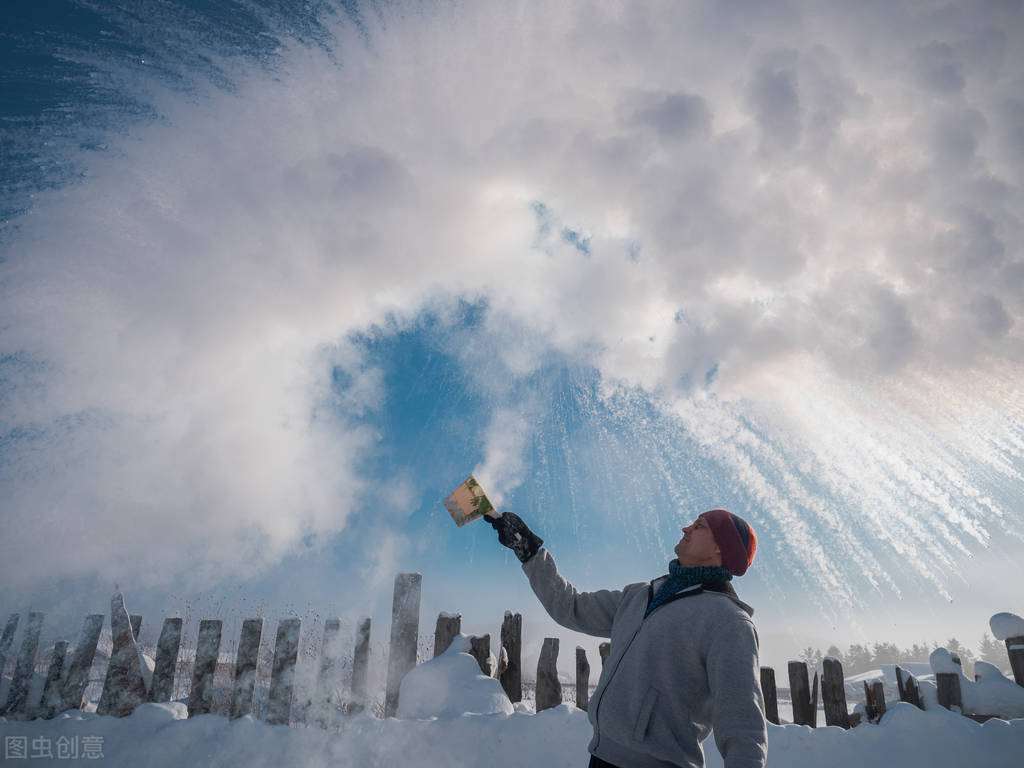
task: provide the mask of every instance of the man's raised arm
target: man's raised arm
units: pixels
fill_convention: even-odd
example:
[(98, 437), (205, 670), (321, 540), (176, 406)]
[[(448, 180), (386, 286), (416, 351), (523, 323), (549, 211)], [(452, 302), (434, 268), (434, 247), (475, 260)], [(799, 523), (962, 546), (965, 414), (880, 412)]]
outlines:
[(559, 574), (554, 560), (550, 553), (542, 547), (543, 541), (532, 532), (518, 516), (510, 512), (504, 512), (498, 519), (485, 518), (498, 532), (500, 542), (513, 550), (522, 563), (533, 590), (548, 613), (556, 622), (569, 629), (600, 637), (610, 637), (613, 620), (622, 597), (622, 592), (617, 590), (601, 590), (593, 592), (579, 592)]

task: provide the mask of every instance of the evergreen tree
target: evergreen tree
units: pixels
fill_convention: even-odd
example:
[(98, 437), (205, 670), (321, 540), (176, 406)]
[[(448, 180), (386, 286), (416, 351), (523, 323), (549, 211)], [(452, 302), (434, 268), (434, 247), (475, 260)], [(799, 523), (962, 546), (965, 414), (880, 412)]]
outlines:
[(985, 631), (981, 640), (979, 647), (979, 659), (992, 664), (1002, 669), (1007, 665), (1007, 655), (1005, 645), (995, 640)]
[(905, 650), (901, 657), (903, 660), (917, 662), (927, 662), (929, 657), (930, 651), (927, 642), (920, 644), (915, 642), (910, 648)]
[(822, 659), (823, 658), (820, 649), (815, 649), (809, 646), (801, 652), (800, 657), (808, 666), (811, 673), (820, 667)]
[(848, 663), (848, 669), (844, 671), (847, 676), (856, 675), (868, 671), (872, 669), (873, 659), (871, 652), (866, 646), (859, 644), (851, 644), (846, 655), (846, 659)]
[(834, 645), (830, 645), (825, 654), (826, 657), (832, 657), (838, 660), (844, 667), (844, 675), (846, 663), (845, 658), (840, 649)]
[(876, 667), (880, 667), (883, 664), (896, 664), (900, 659), (900, 650), (896, 645), (890, 642), (876, 643), (873, 649), (873, 662)]

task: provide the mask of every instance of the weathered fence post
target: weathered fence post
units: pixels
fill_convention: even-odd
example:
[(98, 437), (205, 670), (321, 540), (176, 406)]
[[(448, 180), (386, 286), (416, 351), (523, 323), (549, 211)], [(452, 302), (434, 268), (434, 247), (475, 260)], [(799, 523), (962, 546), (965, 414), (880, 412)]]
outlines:
[(188, 701), (188, 717), (211, 713), (212, 703), (213, 680), (220, 649), (222, 629), (222, 622), (218, 620), (201, 620), (200, 625), (190, 693)]
[(490, 633), (480, 636), (474, 636), (470, 637), (470, 653), (476, 660), (483, 674), (490, 677), (492, 673), (490, 661)]
[(321, 652), (321, 662), (316, 687), (312, 716), (313, 722), (323, 728), (333, 727), (338, 709), (336, 690), (338, 682), (337, 677), (338, 662), (340, 655), (340, 618), (331, 618), (326, 621)]
[(30, 612), (24, 633), (6, 703), (0, 713), (11, 719), (19, 719), (27, 715), (27, 700), (32, 679), (42, 626), (45, 614), (37, 612)]
[(142, 675), (137, 645), (134, 637), (122, 594), (116, 591), (111, 600), (111, 626), (113, 646), (101, 697), (97, 709), (97, 714), (108, 714), (118, 717), (124, 717), (131, 714), (135, 708), (146, 701), (147, 694), (144, 679)]
[(454, 614), (443, 612), (438, 615), (435, 628), (433, 657), (436, 658), (446, 651), (450, 646), (452, 641), (461, 631), (461, 622), (462, 618), (461, 613)]
[(507, 651), (507, 663), (506, 668), (499, 678), (501, 685), (512, 703), (522, 701), (522, 680), (521, 659), (522, 637), (522, 614), (505, 611), (500, 635), (502, 647)]
[(153, 674), (148, 698), (150, 702), (168, 702), (172, 700), (174, 689), (174, 681), (182, 636), (183, 620), (179, 618), (165, 618), (158, 642)]
[(900, 698), (901, 701), (911, 704), (923, 710), (924, 708), (920, 695), (919, 687), (915, 678), (907, 672), (897, 665), (895, 668)]
[(1024, 636), (1009, 637), (1005, 640), (1008, 656), (1015, 682), (1020, 686), (1024, 686)]
[(811, 694), (812, 692), (810, 709), (811, 715), (811, 727), (816, 729), (817, 721), (817, 716), (819, 696), (819, 675), (817, 670), (815, 670), (813, 681), (811, 685)]
[(352, 672), (350, 712), (358, 712), (363, 710), (368, 703), (367, 680), (371, 626), (371, 618), (364, 618), (358, 624), (355, 643)]
[(838, 726), (845, 729), (850, 729), (850, 724), (845, 693), (844, 677), (841, 663), (833, 657), (826, 657), (823, 661), (823, 671), (821, 688), (826, 726)]
[(301, 621), (296, 618), (279, 620), (276, 636), (271, 685), (265, 711), (264, 720), (268, 725), (289, 724), (293, 685)]
[(102, 628), (103, 614), (93, 614), (85, 617), (69, 670), (63, 684), (61, 710), (82, 709), (85, 690), (88, 684), (88, 676), (92, 666), (98, 641)]
[(397, 712), (401, 680), (415, 666), (418, 640), (418, 631), (422, 576), (418, 573), (399, 573), (395, 579), (390, 642), (385, 697), (384, 717), (393, 717)]
[(587, 712), (589, 701), (589, 683), (590, 667), (584, 648), (576, 646), (576, 707)]
[(814, 719), (811, 709), (811, 704), (807, 664), (801, 661), (789, 661), (788, 670), (794, 723), (813, 727)]
[(865, 715), (868, 722), (875, 723), (879, 723), (886, 711), (886, 707), (884, 693), (884, 687), (882, 681), (876, 681), (870, 684), (864, 681), (865, 697)]
[(962, 696), (960, 682), (960, 675), (956, 673), (937, 673), (935, 676), (938, 702), (941, 706), (958, 713), (962, 713), (963, 709)]
[(231, 710), (229, 717), (235, 719), (252, 714), (252, 708), (259, 653), (264, 625), (264, 618), (244, 619), (241, 631), (233, 678)]
[(773, 667), (762, 666), (760, 669), (760, 680), (764, 702), (766, 719), (770, 722), (776, 725), (780, 725), (778, 710), (777, 693), (775, 675)]
[(610, 642), (605, 642), (599, 643), (599, 655), (601, 660), (602, 666), (606, 663), (608, 657), (610, 652)]
[(7, 655), (11, 647), (20, 618), (20, 614), (14, 613), (10, 615), (0, 639), (0, 678), (3, 674), (6, 666)]
[(542, 649), (538, 661), (536, 684), (536, 711), (539, 712), (545, 709), (554, 707), (562, 703), (562, 692), (557, 670), (557, 661), (559, 646), (559, 638), (544, 638)]
[(43, 690), (39, 708), (39, 716), (45, 719), (53, 719), (61, 710), (61, 701), (60, 682), (68, 646), (68, 641), (60, 641), (55, 644)]

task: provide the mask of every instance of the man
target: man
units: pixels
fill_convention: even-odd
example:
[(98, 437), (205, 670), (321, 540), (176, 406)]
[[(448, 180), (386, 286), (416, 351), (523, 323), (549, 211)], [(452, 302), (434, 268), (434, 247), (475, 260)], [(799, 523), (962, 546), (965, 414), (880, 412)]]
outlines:
[(740, 601), (729, 581), (744, 574), (754, 558), (757, 542), (753, 529), (739, 517), (719, 508), (702, 514), (685, 528), (669, 565), (670, 573), (651, 582), (631, 584), (618, 591), (579, 592), (561, 576), (543, 543), (516, 514), (507, 512), (489, 522), (498, 532), (500, 542), (515, 551), (537, 597), (554, 620), (569, 629), (611, 639), (610, 652), (587, 712), (595, 733), (589, 745), (591, 768), (704, 768), (702, 742), (712, 729), (726, 768), (763, 768), (766, 757), (766, 730), (759, 679), (758, 640), (750, 606)]

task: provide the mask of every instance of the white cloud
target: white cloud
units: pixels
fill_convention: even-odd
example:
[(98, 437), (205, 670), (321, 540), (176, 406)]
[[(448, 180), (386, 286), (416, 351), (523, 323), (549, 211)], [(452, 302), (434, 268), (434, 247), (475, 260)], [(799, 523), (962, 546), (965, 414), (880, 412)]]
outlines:
[[(3, 432), (41, 434), (7, 448), (4, 568), (27, 579), (87, 569), (114, 543), (127, 569), (205, 565), (204, 574), (277, 560), (310, 531), (327, 535), (343, 529), (363, 487), (352, 466), (375, 438), (345, 421), (379, 405), (378, 378), (347, 353), (330, 351), (350, 333), (462, 297), (488, 301), (490, 333), (509, 377), (528, 375), (550, 351), (591, 360), (606, 378), (656, 391), (713, 443), (720, 426), (695, 422), (690, 389), (708, 380), (731, 403), (755, 403), (782, 427), (803, 429), (802, 449), (849, 496), (875, 480), (894, 477), (942, 510), (946, 525), (967, 525), (942, 498), (948, 480), (908, 467), (941, 428), (942, 417), (920, 415), (917, 435), (871, 465), (880, 416), (857, 404), (858, 387), (880, 375), (888, 384), (871, 390), (889, 416), (905, 386), (940, 408), (985, 409), (991, 401), (981, 387), (989, 370), (1021, 372), (1021, 243), (1020, 52), (1004, 31), (1019, 28), (1019, 11), (995, 6), (934, 12), (912, 3), (824, 10), (815, 4), (595, 4), (486, 3), (366, 14), (366, 34), (332, 19), (326, 49), (293, 45), (282, 51), (278, 70), (241, 72), (235, 89), (186, 96), (157, 92), (163, 120), (135, 129), (106, 153), (85, 158), (90, 174), (75, 186), (39, 197), (5, 250), (0, 345), (7, 353)], [(770, 449), (723, 447), (723, 460), (803, 546), (816, 545), (799, 521), (803, 490), (766, 479), (742, 454)], [(499, 411), (484, 468), (514, 484), (525, 439), (521, 414)], [(823, 374), (835, 382), (824, 417), (845, 425), (846, 445), (816, 442), (796, 393), (815, 395)], [(1015, 404), (993, 425), (1004, 444), (995, 459), (1020, 466)], [(352, 377), (333, 422), (325, 419), (333, 354)], [(41, 531), (60, 527), (68, 539), (40, 557), (33, 545)], [(794, 358), (815, 361), (789, 369), (783, 385), (762, 387)], [(971, 460), (988, 462), (991, 444), (963, 448)], [(238, 549), (209, 544), (241, 535)]]

